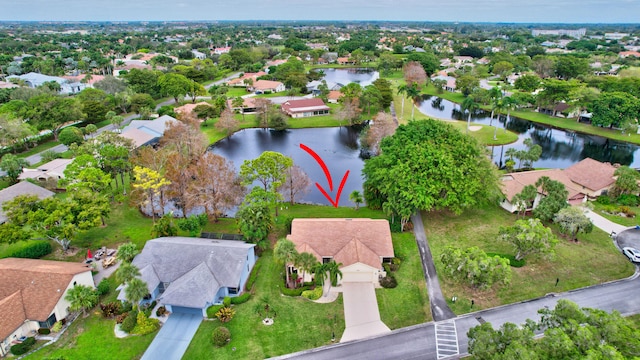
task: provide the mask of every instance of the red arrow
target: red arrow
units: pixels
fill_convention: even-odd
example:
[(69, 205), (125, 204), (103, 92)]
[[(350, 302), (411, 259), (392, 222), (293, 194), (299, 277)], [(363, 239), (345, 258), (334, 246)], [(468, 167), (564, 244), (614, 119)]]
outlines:
[[(330, 172), (325, 163), (319, 155), (310, 148), (303, 144), (300, 144), (301, 149), (302, 149), (308, 153), (316, 160), (323, 170), (328, 182), (331, 193), (333, 190), (333, 183), (332, 178)], [(332, 198), (320, 184), (316, 182), (316, 186), (321, 192), (330, 202), (334, 207), (338, 207), (340, 196), (349, 174), (349, 170), (347, 170), (343, 177), (338, 189), (335, 200)]]

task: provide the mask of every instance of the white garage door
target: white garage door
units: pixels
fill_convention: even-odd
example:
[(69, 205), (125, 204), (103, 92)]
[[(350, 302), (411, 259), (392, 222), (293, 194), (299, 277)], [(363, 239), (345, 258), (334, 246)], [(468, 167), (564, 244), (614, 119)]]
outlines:
[(350, 272), (343, 272), (343, 275), (342, 282), (372, 282), (373, 278), (373, 274), (371, 272), (365, 271), (352, 271)]

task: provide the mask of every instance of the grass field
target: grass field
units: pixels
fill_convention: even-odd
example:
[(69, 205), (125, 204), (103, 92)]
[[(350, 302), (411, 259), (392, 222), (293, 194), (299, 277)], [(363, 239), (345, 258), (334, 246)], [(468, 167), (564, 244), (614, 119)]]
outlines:
[[(448, 213), (439, 212), (423, 214), (425, 228), (445, 298), (458, 297), (458, 302), (449, 305), (458, 314), (470, 311), (470, 300), (474, 298), (476, 310), (543, 296), (548, 293), (566, 291), (626, 277), (633, 273), (633, 266), (618, 252), (607, 234), (596, 228), (591, 234), (580, 234), (578, 244), (559, 237), (555, 258), (550, 261), (533, 257), (526, 258), (526, 266), (519, 268), (512, 268), (513, 277), (510, 285), (503, 287), (496, 286), (493, 290), (479, 291), (454, 282), (444, 275), (442, 264), (439, 259), (448, 244), (462, 248), (477, 246), (487, 252), (507, 254), (514, 254), (512, 247), (508, 244), (497, 240), (499, 226), (511, 226), (516, 219), (515, 215), (508, 213), (498, 206), (469, 209), (458, 216)], [(560, 279), (558, 286), (554, 286), (556, 279)], [(552, 225), (554, 232), (558, 234), (557, 229)]]
[[(603, 211), (605, 206), (596, 202), (593, 202), (594, 207), (594, 211), (609, 220), (619, 224), (625, 226), (631, 227), (640, 224), (638, 217), (637, 219), (637, 214), (640, 214), (640, 207), (638, 206), (633, 207), (629, 207), (631, 211), (635, 212), (636, 217), (627, 217), (616, 215), (611, 214)], [(617, 207), (620, 205), (611, 205)]]

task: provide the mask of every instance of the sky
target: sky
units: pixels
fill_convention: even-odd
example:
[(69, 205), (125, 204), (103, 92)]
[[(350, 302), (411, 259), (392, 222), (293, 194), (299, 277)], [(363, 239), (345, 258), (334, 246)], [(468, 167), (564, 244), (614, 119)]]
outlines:
[(156, 21), (189, 20), (384, 20), (468, 22), (575, 23), (640, 23), (640, 0), (226, 0), (37, 0), (0, 0), (0, 21)]

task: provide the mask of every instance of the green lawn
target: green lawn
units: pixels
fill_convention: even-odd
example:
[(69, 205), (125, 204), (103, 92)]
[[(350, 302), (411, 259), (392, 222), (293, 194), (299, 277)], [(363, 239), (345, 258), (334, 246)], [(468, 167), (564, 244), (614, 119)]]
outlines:
[[(233, 320), (225, 325), (231, 332), (231, 342), (223, 348), (217, 348), (212, 344), (211, 337), (213, 329), (221, 325), (218, 321), (206, 321), (202, 323), (182, 359), (261, 359), (330, 344), (333, 332), (339, 338), (344, 330), (343, 304), (341, 295), (335, 302), (327, 304), (318, 304), (299, 297), (287, 297), (280, 294), (279, 286), (283, 285), (281, 278), (283, 267), (275, 263), (269, 250), (260, 257), (261, 269), (254, 286), (254, 295), (247, 303), (234, 306), (237, 312)], [(265, 300), (276, 313), (273, 326), (266, 326), (261, 323), (262, 317), (255, 312), (256, 306), (260, 306)]]
[(10, 181), (3, 177), (4, 178), (0, 178), (0, 190), (1, 190), (9, 186), (10, 186)]
[(376, 289), (376, 293), (381, 319), (391, 330), (426, 322), (432, 320), (425, 279), (415, 238), (411, 232), (392, 233), (395, 256), (402, 260), (399, 270), (393, 274), (398, 282), (398, 287), (391, 289)]
[(42, 143), (27, 151), (17, 154), (17, 156), (21, 158), (25, 158), (30, 156), (50, 149), (60, 144), (61, 143), (52, 139), (46, 142)]
[[(470, 300), (474, 299), (476, 305), (473, 309), (488, 308), (542, 296), (548, 293), (566, 291), (626, 277), (633, 273), (633, 266), (618, 252), (608, 235), (596, 228), (591, 234), (580, 234), (578, 244), (559, 237), (555, 258), (550, 261), (528, 257), (526, 265), (521, 268), (512, 268), (513, 275), (511, 285), (504, 287), (495, 286), (493, 290), (480, 291), (452, 282), (444, 275), (442, 265), (439, 259), (447, 244), (463, 248), (477, 246), (487, 252), (510, 254), (515, 254), (510, 245), (497, 240), (499, 226), (511, 226), (517, 218), (497, 206), (488, 206), (468, 210), (458, 216), (448, 213), (436, 212), (423, 215), (427, 236), (434, 259), (445, 298), (458, 297), (458, 302), (450, 305), (456, 314), (467, 313), (470, 309)], [(554, 286), (556, 278), (560, 279), (558, 286)], [(552, 226), (556, 235), (558, 229)]]
[(251, 93), (247, 91), (245, 87), (229, 87), (227, 92), (225, 95), (230, 99), (237, 97), (239, 97)]
[[(594, 206), (594, 210), (595, 212), (609, 220), (619, 224), (625, 226), (631, 227), (640, 224), (637, 216), (640, 212), (640, 207), (638, 206), (633, 207), (629, 207), (632, 211), (636, 213), (636, 217), (631, 218), (622, 216), (614, 215), (603, 211), (605, 207), (605, 205), (600, 204), (596, 202), (591, 202)], [(620, 205), (610, 205), (617, 208)]]

